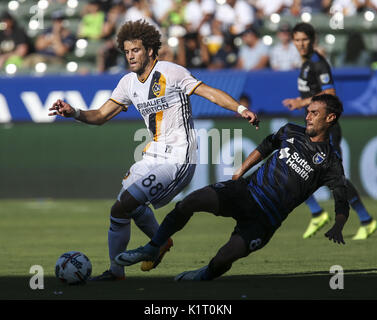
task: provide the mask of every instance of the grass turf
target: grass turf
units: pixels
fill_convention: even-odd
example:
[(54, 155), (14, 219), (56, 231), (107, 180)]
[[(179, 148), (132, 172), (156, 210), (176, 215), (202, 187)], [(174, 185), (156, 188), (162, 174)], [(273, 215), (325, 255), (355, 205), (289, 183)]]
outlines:
[[(377, 299), (377, 273), (377, 234), (363, 241), (350, 240), (360, 225), (356, 213), (352, 211), (344, 230), (346, 245), (334, 244), (323, 236), (332, 223), (327, 225), (312, 238), (303, 241), (302, 235), (310, 219), (308, 208), (303, 204), (290, 215), (265, 248), (237, 261), (226, 275), (212, 282), (177, 283), (173, 281), (174, 276), (183, 271), (198, 268), (206, 264), (217, 251), (229, 238), (234, 226), (234, 220), (227, 218), (215, 217), (206, 213), (196, 213), (184, 229), (174, 236), (174, 246), (158, 268), (147, 273), (140, 271), (139, 265), (128, 267), (126, 281), (111, 283), (88, 283), (82, 286), (68, 286), (61, 283), (54, 277), (55, 262), (62, 253), (72, 250), (82, 251), (90, 258), (95, 276), (108, 268), (107, 235), (109, 212), (113, 200), (74, 200), (26, 199), (22, 200), (0, 200), (0, 300), (17, 299), (102, 299), (151, 300), (183, 300), (202, 299), (209, 300), (304, 299)], [(42, 265), (45, 276), (43, 290), (31, 290), (28, 284), (32, 275), (29, 271), (32, 265)], [(333, 275), (329, 271), (332, 265), (340, 265), (344, 270), (344, 290), (330, 290), (329, 281)], [(145, 244), (148, 240), (133, 223), (129, 249)], [(173, 208), (171, 204), (155, 212), (159, 222)], [(377, 213), (376, 201), (363, 199), (370, 212)], [(324, 202), (323, 206), (332, 214), (333, 202)]]

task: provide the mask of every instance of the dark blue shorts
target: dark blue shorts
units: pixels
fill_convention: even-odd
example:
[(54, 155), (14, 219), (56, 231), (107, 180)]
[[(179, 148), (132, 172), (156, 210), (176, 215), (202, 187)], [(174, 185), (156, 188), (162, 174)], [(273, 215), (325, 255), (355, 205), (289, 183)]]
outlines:
[(218, 216), (231, 217), (237, 221), (233, 234), (239, 234), (244, 240), (247, 246), (251, 252), (259, 249), (266, 245), (272, 236), (275, 230), (270, 224), (266, 215), (252, 197), (247, 187), (247, 181), (241, 177), (239, 180), (231, 180), (220, 182), (210, 185), (217, 193), (219, 201), (219, 211)]

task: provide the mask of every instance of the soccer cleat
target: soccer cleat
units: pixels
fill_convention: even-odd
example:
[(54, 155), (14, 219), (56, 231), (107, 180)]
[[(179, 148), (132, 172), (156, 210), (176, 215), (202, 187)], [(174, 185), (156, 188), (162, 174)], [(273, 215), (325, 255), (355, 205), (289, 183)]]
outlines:
[(199, 269), (190, 271), (186, 271), (179, 274), (173, 279), (176, 281), (205, 281), (202, 279), (202, 275), (208, 267), (207, 265)]
[(325, 211), (323, 211), (318, 217), (312, 218), (309, 225), (303, 235), (304, 240), (305, 239), (308, 238), (312, 236), (318, 231), (327, 223), (331, 220), (330, 219), (329, 214)]
[(137, 263), (143, 261), (154, 261), (158, 259), (159, 255), (159, 249), (158, 247), (154, 247), (148, 244), (146, 246), (137, 248), (138, 249), (130, 250), (126, 251), (117, 255), (114, 260), (118, 264), (124, 266), (129, 266)]
[(354, 240), (363, 240), (367, 239), (370, 235), (376, 231), (377, 227), (377, 221), (373, 219), (369, 224), (360, 226), (357, 232), (353, 238), (351, 239)]
[(165, 245), (160, 248), (160, 250), (158, 258), (154, 261), (143, 261), (141, 265), (141, 270), (144, 271), (150, 271), (150, 270), (155, 268), (159, 265), (162, 260), (164, 256), (170, 249), (173, 245), (173, 240), (170, 238), (169, 238)]
[(114, 275), (111, 271), (112, 270), (107, 270), (100, 275), (95, 277), (92, 277), (88, 280), (91, 281), (116, 281), (125, 280), (125, 276), (123, 276), (119, 277)]

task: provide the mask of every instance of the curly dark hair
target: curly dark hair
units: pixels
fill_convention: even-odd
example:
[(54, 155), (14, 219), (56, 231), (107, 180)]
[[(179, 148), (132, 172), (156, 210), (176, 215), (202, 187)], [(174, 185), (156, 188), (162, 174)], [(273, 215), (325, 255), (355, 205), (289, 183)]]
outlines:
[(159, 50), (161, 46), (161, 35), (159, 31), (152, 25), (143, 20), (139, 20), (126, 22), (120, 29), (118, 33), (117, 38), (118, 48), (124, 53), (124, 41), (142, 40), (143, 45), (147, 50), (151, 48), (153, 51), (153, 57), (156, 58)]

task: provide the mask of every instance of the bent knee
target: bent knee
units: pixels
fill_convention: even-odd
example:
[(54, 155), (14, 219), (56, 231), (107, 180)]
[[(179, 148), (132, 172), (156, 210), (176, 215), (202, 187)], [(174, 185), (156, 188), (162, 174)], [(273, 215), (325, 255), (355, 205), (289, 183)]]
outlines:
[(113, 205), (110, 212), (111, 217), (118, 218), (128, 218), (126, 212), (123, 207), (121, 203), (117, 200)]
[(195, 212), (204, 211), (214, 213), (218, 213), (218, 199), (216, 191), (211, 188), (207, 186), (201, 189), (195, 191), (191, 193), (186, 197), (179, 203), (179, 209), (182, 211), (188, 211)]
[(114, 204), (111, 209), (111, 216), (115, 218), (129, 218), (132, 216), (132, 212), (141, 204), (126, 190), (125, 190)]

